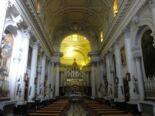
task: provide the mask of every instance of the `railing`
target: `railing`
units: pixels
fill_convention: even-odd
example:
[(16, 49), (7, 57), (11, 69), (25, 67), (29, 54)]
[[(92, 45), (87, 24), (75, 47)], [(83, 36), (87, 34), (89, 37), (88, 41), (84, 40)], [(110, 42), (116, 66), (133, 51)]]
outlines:
[(153, 77), (148, 77), (144, 79), (145, 95), (145, 97), (148, 98), (155, 98), (155, 76), (151, 76)]

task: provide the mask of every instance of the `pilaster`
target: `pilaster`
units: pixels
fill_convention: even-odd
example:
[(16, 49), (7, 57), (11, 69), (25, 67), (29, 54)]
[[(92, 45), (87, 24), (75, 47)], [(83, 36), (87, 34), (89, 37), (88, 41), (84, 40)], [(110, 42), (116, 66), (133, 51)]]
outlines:
[(44, 87), (45, 77), (46, 63), (46, 56), (47, 55), (43, 54), (42, 59), (42, 65), (41, 72), (40, 85), (41, 94), (40, 95), (40, 100), (43, 101), (44, 101), (44, 96), (45, 98), (44, 94), (45, 96), (45, 90), (44, 92), (45, 88)]
[(17, 93), (16, 96), (17, 105), (21, 105), (25, 104), (25, 98), (24, 100), (25, 90), (25, 79), (27, 79), (29, 75), (28, 76), (26, 69), (27, 71), (27, 66), (28, 54), (29, 46), (30, 34), (30, 30), (28, 29), (24, 30), (21, 33), (22, 35), (20, 39), (19, 51), (20, 61), (19, 66), (20, 70), (18, 70), (17, 77), (17, 85), (18, 85), (16, 89), (17, 92), (15, 93)]
[(59, 76), (60, 75), (59, 72), (60, 74), (59, 69), (60, 64), (59, 66), (60, 62), (60, 58), (62, 55), (63, 54), (59, 52), (55, 52), (53, 57), (52, 57), (51, 61), (55, 63), (56, 72), (55, 79), (55, 93), (54, 93), (56, 98), (57, 97), (59, 96), (59, 87), (60, 87), (59, 83), (60, 79)]
[(118, 92), (117, 90), (118, 94), (118, 100), (117, 101), (119, 102), (124, 101), (124, 94), (123, 93), (125, 92), (122, 91), (124, 87), (123, 84), (122, 68), (121, 63), (122, 65), (121, 61), (121, 57), (120, 48), (118, 47), (118, 43), (115, 43), (115, 48), (114, 46), (115, 50), (114, 52), (115, 52), (116, 69), (116, 75), (117, 77), (115, 78), (118, 78)]
[(38, 56), (38, 52), (39, 46), (37, 42), (35, 43), (34, 43), (32, 52), (31, 63), (31, 71), (30, 75), (29, 84), (28, 91), (29, 89), (28, 96), (28, 102), (35, 102), (34, 99), (35, 101), (34, 97), (35, 99), (35, 86), (38, 86), (34, 84), (37, 84), (35, 82), (35, 78), (37, 78), (37, 73), (36, 75), (37, 71), (37, 66)]
[(129, 97), (131, 103), (132, 102), (136, 102), (137, 98), (137, 96), (134, 92), (134, 81), (133, 77), (135, 76), (135, 72), (134, 67), (135, 69), (134, 64), (134, 62), (131, 49), (132, 48), (131, 44), (130, 31), (130, 27), (127, 27), (124, 32), (125, 44), (125, 51), (126, 55), (127, 67), (127, 71), (129, 72), (125, 72), (130, 74), (129, 89), (130, 99)]

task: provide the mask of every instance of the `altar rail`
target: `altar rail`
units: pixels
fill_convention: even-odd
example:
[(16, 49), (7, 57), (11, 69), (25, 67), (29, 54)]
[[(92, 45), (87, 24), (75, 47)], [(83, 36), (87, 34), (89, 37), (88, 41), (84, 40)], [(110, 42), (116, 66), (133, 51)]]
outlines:
[(152, 96), (155, 100), (155, 76), (151, 76), (153, 77), (148, 77), (144, 79), (144, 83), (145, 93), (145, 97), (148, 98), (152, 98)]

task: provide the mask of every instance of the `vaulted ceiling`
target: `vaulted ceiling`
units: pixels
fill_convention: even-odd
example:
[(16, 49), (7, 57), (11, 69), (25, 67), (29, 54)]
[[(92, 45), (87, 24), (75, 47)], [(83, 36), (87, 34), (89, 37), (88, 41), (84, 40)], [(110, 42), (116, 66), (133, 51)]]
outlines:
[[(39, 0), (36, 2), (36, 7), (39, 13), (41, 19), (43, 23), (47, 30), (47, 31), (51, 38), (52, 43), (57, 44), (55, 43), (60, 43), (62, 39), (63, 38), (69, 34), (76, 33), (82, 34), (83, 35), (91, 39), (95, 39), (97, 43), (99, 37), (99, 33), (102, 31), (106, 31), (108, 24), (109, 19), (113, 12), (113, 0)], [(94, 40), (91, 42), (95, 44)]]

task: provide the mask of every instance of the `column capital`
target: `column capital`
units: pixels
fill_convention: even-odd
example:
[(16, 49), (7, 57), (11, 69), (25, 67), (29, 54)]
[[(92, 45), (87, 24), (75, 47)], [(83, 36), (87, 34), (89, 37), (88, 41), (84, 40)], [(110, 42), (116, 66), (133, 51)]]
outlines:
[(56, 63), (60, 63), (60, 57), (54, 56), (52, 56), (51, 61), (52, 62)]
[(33, 44), (33, 48), (36, 48), (34, 49), (39, 48), (39, 43), (38, 42), (34, 42)]
[(16, 1), (14, 0), (6, 0), (6, 3), (7, 1), (10, 7), (14, 5)]
[(91, 58), (91, 62), (99, 62), (101, 60), (100, 56), (92, 56)]
[(62, 57), (63, 55), (63, 53), (61, 52), (54, 52), (54, 56), (57, 57)]
[(29, 39), (30, 39), (30, 30), (32, 29), (28, 28), (24, 30), (23, 31), (23, 37)]
[(136, 15), (132, 18), (132, 22), (134, 25), (138, 25), (139, 21), (140, 20), (138, 15)]
[(142, 56), (141, 52), (139, 48), (134, 48), (132, 51), (133, 57), (136, 59), (141, 57)]
[(115, 48), (113, 49), (118, 49), (119, 48), (119, 44), (117, 40), (116, 42), (115, 42), (113, 47)]
[(99, 55), (98, 52), (89, 52), (88, 55), (92, 57), (94, 56), (98, 56)]
[(148, 0), (148, 4), (150, 8), (151, 9), (155, 8), (155, 0)]
[(45, 53), (45, 51), (42, 56), (44, 57), (48, 57), (47, 56)]
[(6, 8), (11, 7), (15, 4), (15, 0), (1, 0), (0, 4), (1, 3), (2, 6), (3, 4), (3, 8), (8, 9)]
[(54, 52), (54, 54), (51, 58), (51, 62), (58, 63), (60, 63), (60, 57), (62, 57), (62, 52)]
[(91, 58), (91, 62), (99, 62), (100, 61), (100, 57), (98, 53), (99, 52), (90, 52), (88, 53)]
[(123, 39), (129, 39), (130, 35), (130, 27), (128, 25), (125, 29), (124, 27), (123, 34), (124, 32), (124, 36), (125, 38)]
[[(14, 22), (16, 23), (16, 25), (19, 25), (23, 23), (23, 19), (22, 16), (19, 14), (18, 16), (15, 17), (12, 17)], [(27, 28), (26, 30), (29, 30), (30, 27)], [(25, 31), (25, 30), (24, 31)]]

